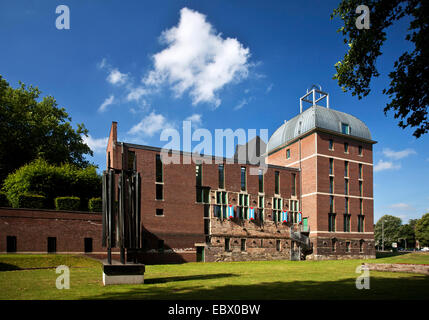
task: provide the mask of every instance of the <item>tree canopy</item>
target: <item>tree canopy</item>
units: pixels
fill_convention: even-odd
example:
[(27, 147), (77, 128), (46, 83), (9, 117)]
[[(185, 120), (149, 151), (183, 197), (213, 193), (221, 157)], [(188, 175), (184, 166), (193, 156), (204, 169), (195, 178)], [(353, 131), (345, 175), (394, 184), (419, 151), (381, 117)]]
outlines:
[(21, 82), (18, 88), (12, 88), (6, 80), (0, 74), (0, 184), (9, 173), (37, 158), (42, 158), (52, 164), (59, 165), (63, 163), (69, 163), (82, 168), (88, 166), (89, 162), (85, 160), (84, 155), (94, 155), (88, 145), (84, 143), (82, 135), (87, 135), (88, 131), (83, 124), (77, 124), (77, 128), (73, 129), (69, 115), (64, 108), (59, 108), (55, 99), (51, 95), (38, 99), (41, 93), (37, 87), (27, 86)]
[(390, 85), (382, 91), (390, 100), (384, 108), (384, 112), (393, 111), (395, 120), (399, 118), (398, 126), (402, 128), (410, 127), (414, 130), (413, 135), (417, 138), (429, 131), (428, 107), (429, 97), (429, 1), (419, 0), (369, 0), (364, 3), (369, 9), (369, 19), (370, 25), (369, 29), (357, 29), (356, 24), (357, 15), (355, 10), (362, 2), (357, 0), (342, 0), (339, 5), (332, 13), (331, 18), (338, 16), (343, 20), (344, 25), (338, 31), (344, 35), (344, 42), (350, 46), (343, 59), (335, 65), (336, 71), (335, 78), (344, 91), (349, 91), (360, 99), (370, 93), (370, 83), (372, 78), (380, 76), (376, 66), (376, 60), (382, 54), (381, 49), (386, 39), (386, 29), (401, 18), (408, 16), (411, 21), (405, 39), (411, 42), (414, 49), (403, 52), (395, 62), (393, 71), (389, 72)]
[(383, 220), (384, 222), (384, 247), (391, 247), (392, 243), (398, 241), (400, 228), (402, 223), (401, 219), (397, 217), (389, 215), (383, 215), (377, 222), (374, 229), (374, 235), (376, 244), (381, 246), (383, 237), (382, 238), (383, 230)]
[(426, 214), (422, 216), (422, 218), (417, 221), (415, 227), (415, 232), (416, 238), (419, 242), (420, 246), (429, 246), (429, 213), (426, 213)]

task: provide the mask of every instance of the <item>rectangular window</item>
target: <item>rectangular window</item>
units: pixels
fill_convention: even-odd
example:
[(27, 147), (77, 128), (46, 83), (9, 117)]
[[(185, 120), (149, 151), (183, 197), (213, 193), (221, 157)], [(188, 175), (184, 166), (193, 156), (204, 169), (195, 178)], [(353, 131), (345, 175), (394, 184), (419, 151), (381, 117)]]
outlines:
[(342, 133), (345, 134), (350, 134), (350, 128), (348, 124), (342, 123)]
[(161, 209), (157, 208), (156, 211), (156, 216), (163, 216), (164, 214), (163, 213), (163, 209)]
[(336, 250), (336, 243), (337, 243), (336, 239), (332, 239), (332, 245), (331, 243), (332, 247), (332, 252), (335, 252)]
[(345, 213), (349, 213), (349, 198), (346, 197), (345, 200)]
[(230, 251), (230, 238), (225, 238), (225, 251)]
[(241, 189), (242, 191), (246, 191), (246, 167), (241, 167)]
[(360, 199), (360, 214), (363, 214), (363, 199)]
[(345, 186), (344, 191), (345, 195), (348, 195), (349, 191), (349, 179), (345, 179)]
[(331, 213), (329, 213), (328, 216), (328, 231), (331, 232), (335, 232), (336, 227), (335, 225), (335, 221), (336, 217), (335, 214)]
[(7, 236), (6, 239), (6, 243), (7, 251), (8, 253), (12, 253), (17, 252), (17, 237), (15, 236)]
[(283, 201), (281, 198), (275, 197), (273, 199), (273, 221), (277, 222), (281, 222), (281, 214), (283, 206)]
[(290, 219), (291, 223), (296, 223), (298, 222), (297, 219), (299, 207), (299, 201), (297, 200), (289, 200), (289, 207)]
[(349, 146), (348, 143), (344, 143), (344, 151), (345, 153), (349, 153), (349, 149), (348, 151)]
[(202, 186), (202, 164), (196, 164), (196, 186)]
[(292, 174), (291, 189), (291, 195), (295, 196), (296, 194), (296, 174)]
[(364, 243), (362, 239), (359, 243), (360, 254), (361, 253), (363, 253), (363, 243)]
[(84, 238), (84, 252), (87, 253), (91, 253), (93, 250), (93, 239), (91, 238)]
[(156, 184), (156, 200), (163, 200), (163, 184)]
[(56, 253), (56, 237), (48, 237), (47, 240), (47, 252), (50, 253)]
[(344, 173), (344, 177), (349, 177), (349, 162), (347, 161), (346, 160), (344, 164), (345, 166)]
[(333, 141), (331, 138), (329, 141), (329, 150), (333, 150), (334, 148)]
[(248, 215), (249, 199), (249, 195), (247, 194), (239, 194), (239, 202), (237, 210), (239, 210), (239, 218), (242, 219), (248, 219)]
[(363, 192), (363, 185), (362, 181), (359, 181), (359, 194), (362, 198)]
[(259, 216), (260, 220), (263, 221), (264, 221), (264, 196), (260, 196), (259, 195), (258, 200)]
[(163, 167), (161, 159), (161, 155), (159, 154), (157, 154), (156, 157), (156, 182), (163, 182)]
[(364, 232), (364, 216), (362, 215), (358, 215), (358, 232)]
[(262, 193), (264, 192), (264, 179), (263, 170), (260, 169), (259, 172), (259, 192)]
[(276, 249), (277, 251), (281, 251), (281, 241), (280, 240), (276, 240)]
[(280, 193), (279, 191), (280, 187), (280, 183), (279, 179), (280, 179), (279, 175), (279, 171), (275, 171), (275, 194), (279, 194)]
[(223, 164), (219, 164), (218, 167), (219, 184), (219, 189), (224, 189), (224, 166)]
[(241, 239), (241, 251), (246, 251), (246, 239)]
[(330, 212), (333, 213), (335, 212), (334, 207), (334, 196), (330, 196)]
[(350, 242), (346, 242), (346, 252), (350, 252)]
[(223, 191), (217, 191), (216, 194), (216, 204), (214, 207), (214, 213), (215, 217), (219, 217), (219, 218), (223, 217), (226, 218), (227, 216), (227, 192)]
[(344, 214), (344, 232), (350, 232), (350, 215), (348, 214)]
[(334, 178), (332, 177), (330, 177), (329, 192), (329, 193), (333, 194), (334, 192)]
[(361, 156), (363, 155), (363, 150), (362, 146), (358, 146), (358, 155)]
[(334, 175), (334, 159), (330, 158), (329, 161), (329, 173), (330, 175)]
[(359, 179), (363, 179), (363, 165), (361, 164), (359, 164), (359, 174), (358, 172), (359, 176)]
[(132, 151), (128, 151), (127, 154), (127, 169), (129, 170), (133, 170), (134, 168), (135, 154), (136, 153)]
[(290, 159), (290, 149), (287, 149), (286, 152), (286, 158), (289, 159)]

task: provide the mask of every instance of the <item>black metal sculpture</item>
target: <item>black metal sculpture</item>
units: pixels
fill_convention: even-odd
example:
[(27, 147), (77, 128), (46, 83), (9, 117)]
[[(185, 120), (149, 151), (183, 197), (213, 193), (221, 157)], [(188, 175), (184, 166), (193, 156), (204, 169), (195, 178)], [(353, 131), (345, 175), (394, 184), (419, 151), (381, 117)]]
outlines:
[(136, 159), (135, 154), (132, 165), (132, 169), (125, 169), (125, 159), (124, 150), (122, 147), (122, 169), (115, 169), (110, 166), (110, 155), (108, 158), (108, 168), (103, 172), (102, 185), (102, 220), (103, 224), (102, 231), (102, 246), (107, 248), (107, 256), (108, 264), (112, 263), (112, 248), (116, 247), (120, 248), (120, 260), (122, 264), (126, 264), (125, 253), (125, 249), (141, 249), (140, 216), (140, 204), (141, 182), (140, 176), (136, 169)]

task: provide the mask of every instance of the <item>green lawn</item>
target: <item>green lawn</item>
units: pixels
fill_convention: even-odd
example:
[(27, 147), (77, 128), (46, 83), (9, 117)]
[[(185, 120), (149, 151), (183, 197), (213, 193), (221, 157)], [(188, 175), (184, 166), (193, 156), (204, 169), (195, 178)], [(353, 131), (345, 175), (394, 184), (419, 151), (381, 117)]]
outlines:
[[(356, 290), (355, 280), (358, 275), (354, 270), (365, 260), (307, 261), (276, 261), (213, 263), (191, 263), (176, 265), (155, 265), (146, 267), (145, 285), (120, 285), (103, 287), (102, 280), (101, 265), (96, 261), (80, 256), (54, 255), (0, 255), (0, 299), (214, 299), (429, 299), (429, 277), (417, 274), (374, 272), (370, 273), (370, 290)], [(429, 254), (412, 253), (408, 254), (364, 261), (382, 263), (414, 263), (429, 264)], [(57, 275), (54, 268), (59, 265), (66, 265), (70, 267), (70, 290), (57, 290), (55, 284)]]

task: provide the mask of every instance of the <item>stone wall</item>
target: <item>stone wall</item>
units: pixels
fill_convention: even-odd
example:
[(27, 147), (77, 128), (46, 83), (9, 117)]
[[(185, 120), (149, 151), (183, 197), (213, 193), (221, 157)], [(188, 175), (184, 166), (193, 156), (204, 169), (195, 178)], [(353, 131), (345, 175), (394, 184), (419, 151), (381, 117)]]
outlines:
[(395, 272), (415, 273), (419, 273), (429, 275), (429, 265), (407, 264), (364, 264), (369, 270), (374, 271)]

